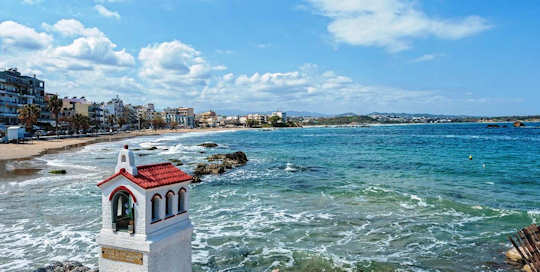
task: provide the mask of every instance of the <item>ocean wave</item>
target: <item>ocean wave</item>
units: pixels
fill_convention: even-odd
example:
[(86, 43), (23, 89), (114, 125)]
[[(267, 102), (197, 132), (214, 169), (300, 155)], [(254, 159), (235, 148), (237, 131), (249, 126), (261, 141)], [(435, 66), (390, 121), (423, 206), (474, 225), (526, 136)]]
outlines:
[(197, 152), (205, 150), (203, 149), (205, 148), (200, 146), (194, 145), (184, 145), (180, 143), (168, 148), (168, 150), (159, 153), (164, 155), (173, 154), (177, 154), (187, 152)]

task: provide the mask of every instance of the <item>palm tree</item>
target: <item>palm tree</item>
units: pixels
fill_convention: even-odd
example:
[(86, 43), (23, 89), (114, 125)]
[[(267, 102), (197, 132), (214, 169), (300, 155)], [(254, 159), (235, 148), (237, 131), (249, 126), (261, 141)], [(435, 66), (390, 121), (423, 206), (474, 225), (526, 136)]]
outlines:
[(75, 114), (71, 119), (72, 125), (77, 134), (79, 130), (86, 130), (88, 129), (90, 125), (90, 121), (89, 117), (85, 116), (81, 114)]
[(107, 115), (107, 124), (109, 125), (109, 129), (112, 129), (114, 125), (115, 121), (115, 117), (112, 115)]
[(38, 119), (40, 115), (41, 110), (39, 106), (35, 104), (28, 104), (23, 107), (18, 109), (18, 119), (24, 124), (28, 131), (32, 131), (33, 129), (33, 125), (37, 124)]
[(119, 129), (122, 129), (123, 125), (125, 125), (127, 123), (127, 119), (122, 115), (122, 116), (117, 117), (117, 122), (119, 126)]
[(57, 95), (53, 95), (55, 96), (51, 96), (47, 102), (47, 108), (50, 112), (54, 114), (55, 118), (55, 126), (56, 134), (58, 137), (58, 132), (59, 114), (62, 109), (63, 103), (61, 99), (59, 99)]

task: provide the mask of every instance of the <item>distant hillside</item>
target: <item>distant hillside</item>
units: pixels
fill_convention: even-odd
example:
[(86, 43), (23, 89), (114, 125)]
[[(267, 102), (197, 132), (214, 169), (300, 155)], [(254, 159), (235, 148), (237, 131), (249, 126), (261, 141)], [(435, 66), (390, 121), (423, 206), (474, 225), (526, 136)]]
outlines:
[(438, 118), (446, 118), (450, 119), (461, 118), (477, 118), (478, 116), (457, 115), (449, 115), (439, 114), (419, 113), (393, 113), (377, 112), (373, 112), (368, 114), (369, 116), (376, 115), (393, 116), (407, 118), (417, 117)]
[(368, 116), (354, 115), (356, 116), (344, 116), (338, 117), (320, 118), (311, 120), (308, 122), (303, 124), (308, 125), (345, 125), (357, 123), (358, 124), (373, 123), (377, 123), (377, 120), (372, 118)]

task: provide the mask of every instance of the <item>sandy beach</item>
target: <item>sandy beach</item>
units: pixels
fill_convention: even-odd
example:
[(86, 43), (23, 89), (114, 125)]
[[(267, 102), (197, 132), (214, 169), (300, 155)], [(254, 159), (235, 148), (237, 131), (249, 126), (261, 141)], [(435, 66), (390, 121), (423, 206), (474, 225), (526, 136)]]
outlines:
[(22, 144), (0, 144), (0, 161), (23, 159), (25, 159), (45, 154), (51, 152), (56, 152), (95, 143), (106, 141), (112, 141), (141, 136), (158, 135), (172, 133), (185, 133), (196, 132), (215, 131), (238, 130), (242, 130), (247, 128), (205, 128), (203, 129), (178, 129), (172, 130), (168, 129), (156, 130), (149, 130), (129, 132), (124, 132), (112, 135), (107, 135), (91, 137), (76, 138), (43, 140), (35, 141), (29, 141)]

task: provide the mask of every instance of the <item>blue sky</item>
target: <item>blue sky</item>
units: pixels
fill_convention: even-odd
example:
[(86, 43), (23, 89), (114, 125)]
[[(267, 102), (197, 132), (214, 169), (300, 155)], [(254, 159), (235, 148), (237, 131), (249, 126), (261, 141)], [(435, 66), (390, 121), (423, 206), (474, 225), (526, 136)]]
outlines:
[(139, 104), (153, 102), (160, 106), (194, 106), (196, 111), (235, 109), (244, 111), (297, 110), (330, 113), (353, 112), (418, 112), (483, 115), (539, 114), (540, 6), (533, 1), (453, 1), (445, 0), (423, 1), (393, 0), (274, 0), (270, 1), (180, 0), (88, 0), (74, 1), (52, 0), (2, 0), (0, 4), (0, 64), (2, 68), (17, 66), (23, 73), (36, 74), (46, 81), (46, 90), (65, 96), (84, 96), (97, 101), (107, 100), (117, 94), (129, 103)]

